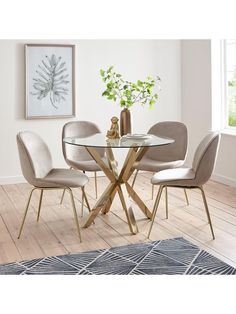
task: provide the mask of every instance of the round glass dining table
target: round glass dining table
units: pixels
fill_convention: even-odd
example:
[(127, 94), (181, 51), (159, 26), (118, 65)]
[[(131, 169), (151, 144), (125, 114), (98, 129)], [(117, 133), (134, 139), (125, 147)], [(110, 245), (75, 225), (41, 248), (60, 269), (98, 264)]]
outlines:
[[(149, 134), (145, 134), (127, 135), (117, 139), (108, 139), (105, 134), (99, 133), (88, 137), (68, 137), (63, 139), (64, 142), (68, 144), (84, 147), (99, 166), (109, 180), (110, 182), (94, 206), (90, 211), (87, 217), (84, 218), (83, 227), (87, 227), (91, 225), (96, 217), (101, 212), (106, 215), (111, 207), (114, 198), (117, 192), (118, 193), (122, 206), (125, 212), (130, 231), (133, 235), (139, 232), (130, 201), (131, 197), (149, 220), (153, 214), (150, 211), (133, 188), (128, 181), (132, 175), (136, 167), (149, 148), (171, 144), (175, 140), (168, 138), (164, 138)], [(113, 150), (115, 148), (129, 148), (129, 149), (122, 167), (120, 171), (118, 171), (117, 162), (114, 157)], [(104, 162), (95, 148), (105, 148), (108, 163)]]

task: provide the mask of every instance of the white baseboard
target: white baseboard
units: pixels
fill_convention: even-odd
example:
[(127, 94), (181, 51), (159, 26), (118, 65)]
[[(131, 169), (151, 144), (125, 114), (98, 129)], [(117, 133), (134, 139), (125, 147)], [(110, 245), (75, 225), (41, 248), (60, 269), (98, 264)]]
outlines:
[(215, 173), (214, 173), (211, 178), (211, 180), (219, 182), (233, 187), (236, 187), (236, 179), (228, 177)]
[(23, 176), (10, 176), (6, 177), (0, 177), (0, 185), (14, 184), (19, 183), (25, 183), (26, 181)]

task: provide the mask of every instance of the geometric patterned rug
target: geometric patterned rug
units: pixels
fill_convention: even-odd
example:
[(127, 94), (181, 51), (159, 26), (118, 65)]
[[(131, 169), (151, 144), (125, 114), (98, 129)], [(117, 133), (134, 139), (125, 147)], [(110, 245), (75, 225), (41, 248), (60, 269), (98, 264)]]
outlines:
[(0, 275), (89, 275), (178, 275), (236, 275), (236, 269), (182, 238), (174, 238), (176, 239), (163, 240), (117, 247), (73, 254), (49, 257), (29, 261), (17, 262), (0, 265)]

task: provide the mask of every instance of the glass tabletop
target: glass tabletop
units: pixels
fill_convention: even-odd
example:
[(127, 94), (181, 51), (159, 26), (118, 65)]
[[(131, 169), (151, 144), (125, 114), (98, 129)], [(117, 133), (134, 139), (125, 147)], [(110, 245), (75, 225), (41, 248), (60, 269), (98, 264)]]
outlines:
[(78, 146), (91, 147), (105, 147), (120, 148), (143, 147), (152, 147), (165, 145), (170, 144), (174, 142), (174, 140), (170, 138), (158, 137), (154, 135), (150, 134), (129, 134), (118, 139), (108, 139), (105, 134), (98, 133), (91, 136), (82, 138), (78, 137), (67, 137), (63, 139), (65, 143)]

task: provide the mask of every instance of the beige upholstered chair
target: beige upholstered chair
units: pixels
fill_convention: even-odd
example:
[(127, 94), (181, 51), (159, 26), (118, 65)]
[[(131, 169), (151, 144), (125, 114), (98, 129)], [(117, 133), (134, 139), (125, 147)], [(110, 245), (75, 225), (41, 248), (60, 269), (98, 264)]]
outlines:
[[(147, 134), (153, 134), (157, 136), (163, 137), (167, 137), (171, 138), (175, 140), (175, 142), (169, 145), (162, 146), (154, 148), (150, 148), (140, 162), (136, 167), (137, 170), (134, 177), (132, 185), (133, 187), (139, 170), (152, 172), (154, 173), (166, 169), (176, 168), (181, 166), (184, 164), (187, 150), (187, 145), (188, 141), (187, 130), (186, 126), (183, 123), (175, 121), (163, 121), (165, 122), (160, 122), (151, 127)], [(153, 200), (154, 189), (154, 185), (152, 185), (152, 198)], [(189, 205), (187, 195), (185, 190), (184, 190), (187, 203)], [(166, 189), (166, 199), (167, 197), (167, 187)], [(168, 214), (168, 207), (166, 211)]]
[(151, 182), (155, 185), (159, 185), (159, 189), (157, 197), (155, 203), (152, 216), (152, 221), (148, 236), (149, 237), (151, 232), (154, 221), (157, 211), (163, 188), (168, 187), (173, 187), (189, 189), (200, 189), (202, 196), (205, 208), (213, 239), (215, 238), (209, 211), (205, 195), (203, 188), (203, 185), (209, 180), (214, 169), (220, 137), (219, 133), (215, 132), (211, 132), (202, 140), (197, 149), (195, 153), (193, 161), (192, 168), (186, 168), (170, 169), (161, 171), (157, 173), (152, 177)]
[[(93, 159), (84, 147), (82, 147), (66, 144), (63, 140), (66, 137), (87, 137), (97, 133), (101, 133), (98, 127), (94, 123), (87, 121), (73, 121), (64, 125), (62, 133), (62, 141), (63, 154), (66, 162), (71, 169), (80, 170), (84, 172), (88, 171), (89, 172), (94, 172), (96, 199), (97, 197), (97, 171), (101, 171), (101, 170), (97, 163)], [(105, 150), (102, 148), (97, 148), (97, 150), (104, 161), (107, 162), (105, 155)], [(63, 201), (64, 193), (63, 191), (61, 202)]]
[(18, 237), (19, 239), (21, 234), (28, 210), (33, 192), (36, 190), (40, 190), (40, 197), (37, 218), (37, 222), (39, 219), (43, 195), (44, 190), (57, 189), (65, 189), (69, 192), (73, 209), (74, 217), (79, 237), (81, 242), (81, 237), (79, 224), (72, 190), (71, 188), (76, 188), (80, 187), (81, 189), (88, 207), (90, 210), (89, 204), (84, 189), (85, 184), (88, 182), (88, 177), (84, 174), (77, 171), (66, 169), (57, 169), (52, 167), (52, 160), (50, 152), (46, 144), (37, 134), (27, 131), (17, 133), (17, 141), (22, 171), (25, 178), (30, 184), (34, 186), (30, 194), (25, 211), (22, 223)]

